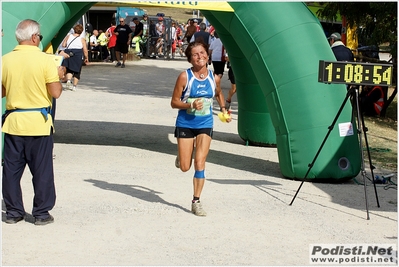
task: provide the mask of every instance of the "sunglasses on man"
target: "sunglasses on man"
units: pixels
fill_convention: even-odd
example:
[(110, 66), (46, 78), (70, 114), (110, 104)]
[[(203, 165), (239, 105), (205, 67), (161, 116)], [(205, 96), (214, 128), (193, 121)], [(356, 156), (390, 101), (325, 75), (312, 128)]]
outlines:
[(42, 41), (43, 37), (41, 34), (34, 34), (39, 37), (40, 41)]

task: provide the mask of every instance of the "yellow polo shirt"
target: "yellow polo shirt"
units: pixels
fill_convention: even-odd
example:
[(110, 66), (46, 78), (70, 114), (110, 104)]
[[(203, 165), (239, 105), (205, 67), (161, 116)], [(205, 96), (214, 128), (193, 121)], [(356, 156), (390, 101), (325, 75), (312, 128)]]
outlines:
[(108, 42), (107, 38), (105, 34), (106, 33), (101, 33), (99, 37), (97, 39), (101, 46), (106, 46)]
[[(46, 86), (47, 83), (59, 82), (58, 70), (52, 57), (41, 51), (38, 47), (27, 45), (17, 45), (13, 51), (7, 54), (2, 57), (2, 84), (6, 90), (6, 110), (38, 108), (48, 107), (52, 105), (52, 97), (48, 92)], [(38, 111), (30, 111), (28, 112), (14, 112), (8, 115), (2, 128), (2, 132), (13, 135), (24, 136), (43, 136), (50, 135), (50, 131), (53, 126), (52, 116), (48, 114), (47, 122), (44, 116)]]

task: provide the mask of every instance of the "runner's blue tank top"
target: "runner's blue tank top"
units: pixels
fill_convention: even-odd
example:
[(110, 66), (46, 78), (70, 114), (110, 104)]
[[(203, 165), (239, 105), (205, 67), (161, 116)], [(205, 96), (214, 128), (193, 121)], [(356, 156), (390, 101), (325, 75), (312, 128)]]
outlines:
[(185, 110), (185, 109), (178, 111), (178, 115), (176, 121), (176, 127), (189, 128), (195, 129), (208, 128), (213, 128), (213, 116), (212, 112), (213, 102), (213, 97), (215, 96), (215, 92), (216, 84), (212, 70), (208, 70), (208, 76), (202, 80), (195, 77), (191, 69), (186, 69), (187, 78), (187, 82), (182, 94), (181, 99), (182, 102), (190, 103), (197, 99), (201, 99), (203, 102), (203, 107), (201, 110), (189, 109)]

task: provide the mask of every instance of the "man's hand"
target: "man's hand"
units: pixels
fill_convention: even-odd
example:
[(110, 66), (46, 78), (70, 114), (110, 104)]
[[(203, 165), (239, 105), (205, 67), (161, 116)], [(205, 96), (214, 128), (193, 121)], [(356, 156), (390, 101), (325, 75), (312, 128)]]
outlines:
[(64, 57), (66, 59), (71, 57), (66, 53), (65, 54), (64, 50), (61, 50), (59, 53), (59, 55)]
[(60, 79), (64, 79), (65, 77), (66, 71), (66, 67), (64, 66), (59, 66), (58, 69), (58, 75)]

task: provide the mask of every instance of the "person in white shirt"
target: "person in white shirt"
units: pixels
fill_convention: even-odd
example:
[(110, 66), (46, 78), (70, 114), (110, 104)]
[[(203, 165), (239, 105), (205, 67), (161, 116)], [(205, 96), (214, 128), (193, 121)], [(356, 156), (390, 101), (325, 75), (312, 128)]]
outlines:
[(81, 71), (82, 65), (82, 60), (84, 57), (84, 63), (88, 65), (88, 51), (85, 38), (82, 34), (83, 32), (83, 26), (80, 24), (74, 26), (74, 33), (66, 36), (61, 45), (64, 47), (63, 53), (59, 54), (64, 56), (64, 59), (62, 65), (66, 67), (66, 74), (67, 80), (66, 85), (66, 89), (76, 91), (76, 87), (80, 78)]
[(93, 30), (93, 34), (90, 36), (89, 41), (90, 49), (92, 53), (95, 52), (99, 52), (99, 43), (97, 41), (97, 36), (99, 35), (98, 30)]
[(225, 52), (224, 47), (216, 31), (214, 33), (215, 38), (213, 42), (210, 44), (209, 49), (209, 54), (211, 55), (211, 59), (213, 66), (214, 70), (214, 74), (220, 77), (220, 80), (223, 76), (226, 63), (225, 56)]
[(176, 22), (173, 21), (172, 24), (171, 31), (172, 47), (172, 59), (174, 59), (176, 48), (176, 46), (178, 41), (177, 37)]
[(159, 56), (163, 56), (163, 49), (164, 37), (165, 27), (163, 23), (163, 17), (159, 17), (158, 19), (158, 23), (156, 25), (156, 32), (158, 36), (158, 38), (156, 46), (157, 52)]

